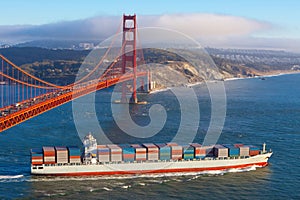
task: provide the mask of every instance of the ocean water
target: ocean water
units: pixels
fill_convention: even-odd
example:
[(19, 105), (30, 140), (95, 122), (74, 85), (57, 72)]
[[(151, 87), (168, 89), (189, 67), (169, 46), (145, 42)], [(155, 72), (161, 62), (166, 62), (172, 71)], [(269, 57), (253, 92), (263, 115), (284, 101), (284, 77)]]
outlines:
[[(52, 110), (0, 134), (0, 199), (134, 199), (265, 199), (300, 199), (300, 78), (300, 74), (267, 77), (265, 81), (257, 78), (225, 81), (227, 100), (227, 109), (225, 123), (222, 134), (217, 143), (239, 143), (260, 145), (265, 141), (268, 148), (272, 148), (274, 153), (270, 161), (270, 166), (263, 168), (249, 168), (241, 170), (183, 174), (172, 174), (112, 177), (79, 177), (67, 178), (35, 177), (30, 175), (30, 148), (50, 145), (54, 146), (81, 145), (81, 141), (76, 131), (72, 113), (72, 104), (69, 103)], [(164, 128), (153, 137), (145, 138), (133, 137), (121, 131), (117, 126), (112, 116), (110, 106), (110, 97), (112, 89), (97, 92), (95, 105), (99, 122), (108, 139), (115, 143), (134, 142), (164, 142), (172, 140), (179, 126), (181, 112), (179, 103), (171, 92), (166, 91), (149, 95), (142, 95), (140, 98), (149, 102), (149, 105), (137, 105), (129, 107), (132, 118), (137, 124), (144, 126), (151, 122), (148, 110), (152, 104), (160, 103), (166, 110), (167, 118)], [(194, 86), (197, 92), (201, 114), (198, 132), (195, 138), (195, 142), (201, 142), (207, 130), (211, 116), (210, 98), (205, 85)], [(80, 125), (93, 132), (96, 126), (90, 123), (89, 117), (93, 113), (82, 113), (84, 119)], [(83, 105), (92, 103), (87, 100)]]

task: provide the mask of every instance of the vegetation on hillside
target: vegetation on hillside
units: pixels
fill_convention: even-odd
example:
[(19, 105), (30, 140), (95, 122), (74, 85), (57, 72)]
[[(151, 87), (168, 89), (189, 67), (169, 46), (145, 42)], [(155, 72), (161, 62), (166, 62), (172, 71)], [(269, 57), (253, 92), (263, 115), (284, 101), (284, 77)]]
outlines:
[[(77, 73), (82, 63), (91, 51), (85, 50), (75, 50), (61, 49), (57, 50), (34, 47), (14, 47), (12, 48), (0, 49), (0, 53), (6, 57), (14, 63), (30, 73), (45, 80), (58, 84), (68, 84), (74, 81)], [(250, 59), (242, 61), (228, 59), (222, 58), (218, 55), (211, 54), (211, 56), (223, 78), (238, 77), (243, 77), (259, 75), (270, 72), (273, 70), (290, 70), (294, 64), (294, 66), (298, 64), (297, 62), (286, 62), (278, 64), (267, 58), (262, 62), (263, 59), (258, 58), (258, 61), (254, 61)], [(207, 73), (211, 73), (213, 72), (203, 68), (204, 66), (199, 67), (203, 71), (207, 71), (206, 74), (195, 74), (195, 70), (191, 64), (187, 62), (184, 58), (173, 52), (160, 49), (144, 49), (143, 52), (145, 62), (166, 65), (189, 79), (188, 83), (203, 80), (204, 76), (208, 76)], [(100, 55), (103, 55), (105, 49), (98, 50)], [(206, 65), (200, 62), (199, 62), (198, 65)], [(264, 61), (267, 59), (268, 62)]]

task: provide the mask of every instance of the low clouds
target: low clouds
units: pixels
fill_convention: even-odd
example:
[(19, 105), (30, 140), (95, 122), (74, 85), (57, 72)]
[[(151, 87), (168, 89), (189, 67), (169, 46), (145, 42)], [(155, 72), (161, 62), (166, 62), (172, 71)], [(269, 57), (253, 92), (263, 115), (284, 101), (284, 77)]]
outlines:
[[(285, 44), (284, 42), (273, 39), (266, 40), (253, 36), (270, 30), (274, 27), (269, 23), (241, 17), (224, 15), (210, 14), (173, 14), (169, 15), (143, 16), (138, 16), (138, 27), (161, 27), (178, 31), (188, 35), (201, 42), (202, 46), (227, 47), (235, 47), (236, 44), (240, 48), (244, 46), (248, 48), (260, 48), (260, 44), (264, 46), (270, 46), (270, 48), (277, 48), (281, 49), (288, 48), (290, 44)], [(43, 39), (72, 40), (103, 40), (115, 34), (120, 28), (122, 20), (120, 16), (99, 16), (97, 17), (72, 21), (65, 21), (41, 25), (26, 25), (4, 26), (0, 26), (0, 42), (4, 42), (9, 43)]]
[[(193, 37), (210, 37), (215, 36), (220, 37), (235, 36), (239, 36), (251, 34), (256, 32), (266, 30), (270, 28), (270, 25), (266, 23), (239, 17), (223, 15), (209, 14), (189, 14), (187, 15), (167, 15), (148, 17), (153, 19), (151, 21), (145, 17), (145, 26), (150, 25), (168, 28), (180, 31)], [(144, 22), (142, 19), (142, 23)]]

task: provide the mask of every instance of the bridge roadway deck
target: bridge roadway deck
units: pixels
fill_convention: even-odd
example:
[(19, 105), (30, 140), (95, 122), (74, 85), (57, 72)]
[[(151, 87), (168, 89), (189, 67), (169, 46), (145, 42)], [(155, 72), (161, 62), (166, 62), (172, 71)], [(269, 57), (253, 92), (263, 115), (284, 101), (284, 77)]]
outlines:
[[(91, 93), (117, 84), (123, 82), (128, 81), (133, 79), (133, 74), (129, 74), (119, 77), (110, 79), (87, 85), (81, 87), (77, 85), (78, 89), (75, 86), (73, 90), (52, 98), (38, 103), (23, 109), (17, 111), (0, 118), (0, 132), (1, 132), (10, 128), (27, 120), (37, 116), (45, 112), (62, 105), (75, 99)], [(138, 72), (136, 76), (147, 76), (149, 72)]]

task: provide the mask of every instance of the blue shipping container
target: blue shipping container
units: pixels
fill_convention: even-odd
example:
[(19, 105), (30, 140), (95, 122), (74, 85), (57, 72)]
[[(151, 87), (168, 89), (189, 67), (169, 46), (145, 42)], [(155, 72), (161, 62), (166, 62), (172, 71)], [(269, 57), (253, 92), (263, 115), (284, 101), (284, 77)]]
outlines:
[(128, 148), (123, 148), (123, 154), (135, 154), (135, 148), (131, 147), (126, 147)]
[(228, 148), (229, 150), (229, 156), (239, 156), (240, 152), (240, 149), (239, 148), (234, 146), (235, 145), (225, 144), (227, 145), (222, 145)]
[(81, 155), (81, 151), (80, 151), (79, 147), (73, 146), (69, 146), (71, 147), (67, 147), (68, 149), (69, 156), (80, 156)]

